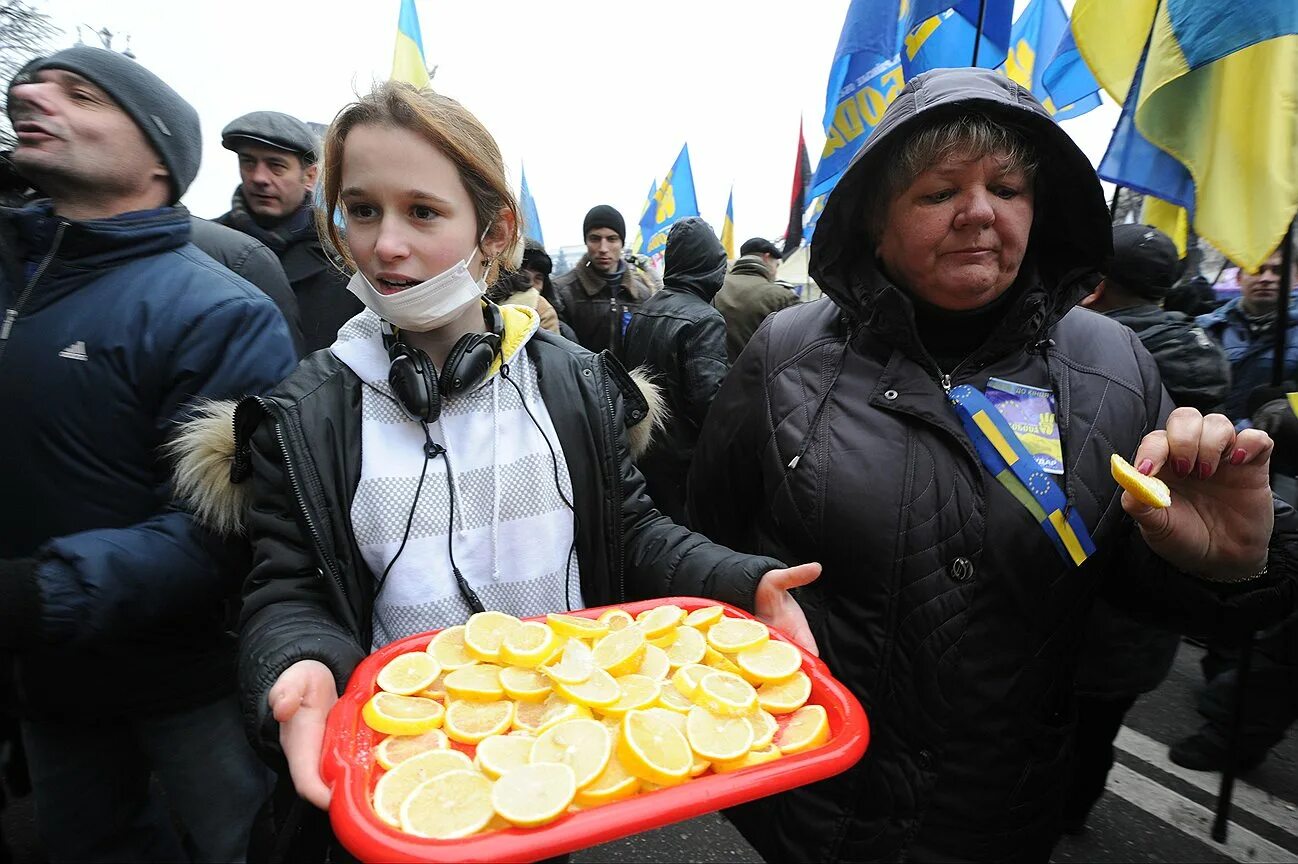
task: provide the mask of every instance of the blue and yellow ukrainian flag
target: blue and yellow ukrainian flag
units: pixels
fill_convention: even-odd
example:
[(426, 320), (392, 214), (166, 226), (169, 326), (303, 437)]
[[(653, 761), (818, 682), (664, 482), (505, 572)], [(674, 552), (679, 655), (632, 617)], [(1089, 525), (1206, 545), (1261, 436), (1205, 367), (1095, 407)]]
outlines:
[[(1009, 78), (1032, 92), (1056, 120), (1071, 119), (1100, 106), (1099, 86), (1079, 58), (1072, 69), (1065, 69), (1067, 61), (1059, 62), (1057, 76), (1069, 71), (1073, 77), (1059, 82), (1073, 94), (1078, 88), (1085, 92), (1067, 102), (1056, 100), (1046, 82), (1046, 72), (1055, 65), (1061, 47), (1077, 55), (1070, 38), (1068, 46), (1064, 46), (1064, 37), (1070, 35), (1068, 16), (1059, 0), (1032, 0), (1013, 25), (1010, 47), (1003, 71)], [(1089, 90), (1080, 76), (1089, 81)]]
[(1298, 4), (1292, 0), (1253, 0), (1249, 3), (1224, 3), (1219, 0), (1077, 0), (1072, 27), (1077, 46), (1100, 84), (1125, 107), (1099, 172), (1106, 179), (1161, 199), (1146, 210), (1146, 219), (1176, 238), (1178, 220), (1187, 219), (1197, 233), (1239, 265), (1253, 271), (1277, 248), (1298, 208), (1298, 37)]
[(644, 254), (652, 256), (659, 254), (665, 249), (667, 233), (671, 225), (684, 218), (700, 215), (698, 208), (687, 144), (685, 143), (671, 169), (653, 195), (652, 200), (641, 221), (641, 228), (644, 238)]
[(544, 245), (543, 236), (536, 204), (528, 185), (524, 168), (521, 175), (520, 204), (522, 209), (524, 236), (535, 241), (540, 245)]
[[(1011, 39), (1012, 0), (987, 0), (983, 6), (982, 29), (978, 29), (980, 3), (976, 0), (953, 3), (931, 0), (925, 5), (916, 0), (910, 11), (910, 29), (902, 36), (901, 60), (906, 80), (930, 69), (975, 66), (992, 69), (1004, 62)], [(938, 9), (931, 17), (920, 17), (932, 9)], [(975, 33), (979, 36), (975, 50)]]
[(732, 185), (722, 225), (720, 240), (728, 260), (735, 260), (735, 254), (733, 212), (733, 185)]
[(655, 194), (658, 188), (658, 182), (656, 177), (651, 183), (644, 203), (642, 207), (635, 237), (631, 247), (639, 254), (646, 254), (646, 236), (644, 232), (645, 219), (653, 203)]
[(406, 82), (418, 88), (428, 87), (430, 80), (424, 56), (420, 27), (414, 0), (401, 0), (399, 17), (391, 80)]

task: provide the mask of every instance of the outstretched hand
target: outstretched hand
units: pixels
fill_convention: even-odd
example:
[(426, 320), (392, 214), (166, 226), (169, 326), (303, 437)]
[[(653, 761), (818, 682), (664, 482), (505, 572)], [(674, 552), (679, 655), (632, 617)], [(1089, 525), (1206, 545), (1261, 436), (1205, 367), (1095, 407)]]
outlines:
[(755, 612), (758, 619), (786, 634), (800, 646), (815, 656), (819, 656), (818, 648), (810, 629), (804, 612), (790, 593), (790, 589), (807, 585), (819, 577), (822, 569), (820, 563), (809, 563), (785, 569), (768, 571), (760, 580), (756, 591)]
[(1274, 443), (1263, 431), (1252, 429), (1236, 432), (1228, 418), (1219, 414), (1201, 415), (1196, 409), (1181, 407), (1170, 413), (1165, 429), (1145, 435), (1132, 462), (1140, 473), (1160, 477), (1172, 491), (1172, 506), (1162, 510), (1140, 503), (1129, 493), (1123, 492), (1122, 507), (1136, 521), (1147, 544), (1154, 552), (1181, 570), (1211, 580), (1229, 581), (1254, 575), (1264, 566), (1274, 520), (1273, 499), (1269, 484), (1269, 462)]
[(280, 744), (287, 760), (296, 791), (305, 800), (323, 810), (328, 810), (332, 792), (320, 776), (320, 766), (326, 719), (331, 708), (338, 699), (334, 677), (328, 667), (316, 660), (301, 660), (282, 672), (268, 694), (268, 703), (276, 720), (280, 725)]

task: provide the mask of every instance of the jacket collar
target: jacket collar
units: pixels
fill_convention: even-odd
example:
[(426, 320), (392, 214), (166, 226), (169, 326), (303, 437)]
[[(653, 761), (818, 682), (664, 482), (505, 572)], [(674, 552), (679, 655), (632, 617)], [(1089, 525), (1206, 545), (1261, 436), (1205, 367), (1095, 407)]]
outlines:
[(730, 270), (730, 275), (743, 275), (758, 276), (769, 282), (774, 282), (774, 276), (759, 256), (747, 255), (736, 260)]
[[(608, 281), (591, 265), (589, 254), (584, 254), (574, 269), (578, 283), (587, 295), (593, 297), (603, 292)], [(626, 262), (620, 285), (621, 289), (637, 301), (642, 301), (650, 297), (651, 291), (638, 275), (638, 268), (630, 262)]]
[(232, 196), (231, 209), (222, 220), (236, 229), (257, 239), (277, 253), (283, 253), (290, 245), (315, 237), (314, 212), (310, 195), (305, 196), (301, 206), (291, 214), (272, 226), (263, 226), (254, 219), (248, 207), (240, 185)]

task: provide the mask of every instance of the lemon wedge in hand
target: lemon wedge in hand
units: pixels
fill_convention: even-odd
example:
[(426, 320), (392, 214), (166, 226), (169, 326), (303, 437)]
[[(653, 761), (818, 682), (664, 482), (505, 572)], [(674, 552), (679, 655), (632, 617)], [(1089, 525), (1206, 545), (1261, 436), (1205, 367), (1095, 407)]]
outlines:
[(1121, 456), (1115, 453), (1111, 458), (1111, 474), (1118, 484), (1139, 501), (1154, 508), (1165, 509), (1171, 505), (1171, 495), (1169, 487), (1160, 479), (1142, 474)]

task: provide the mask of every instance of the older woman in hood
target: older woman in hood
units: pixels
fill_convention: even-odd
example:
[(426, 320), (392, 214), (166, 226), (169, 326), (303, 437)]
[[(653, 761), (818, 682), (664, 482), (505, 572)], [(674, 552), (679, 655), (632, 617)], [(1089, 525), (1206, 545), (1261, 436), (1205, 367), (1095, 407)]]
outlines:
[[(838, 777), (737, 810), (732, 816), (767, 860), (1048, 860), (1067, 774), (1075, 664), (1081, 627), (1096, 592), (1151, 621), (1228, 638), (1285, 617), (1294, 605), (1298, 522), (1267, 485), (1271, 441), (1257, 430), (1236, 434), (1228, 420), (1170, 404), (1153, 361), (1126, 327), (1075, 305), (1096, 284), (1111, 253), (1111, 229), (1100, 186), (1090, 163), (1030, 94), (1004, 77), (984, 70), (944, 70), (916, 77), (898, 96), (827, 202), (812, 249), (811, 271), (828, 298), (770, 316), (735, 364), (708, 416), (689, 481), (691, 523), (718, 542), (791, 561), (820, 560), (824, 575), (797, 592), (824, 660), (861, 700), (873, 722), (871, 747), (860, 764)], [(1171, 507), (1156, 511), (1122, 492), (1109, 472), (1114, 453), (1168, 482)]]

